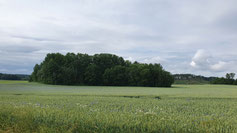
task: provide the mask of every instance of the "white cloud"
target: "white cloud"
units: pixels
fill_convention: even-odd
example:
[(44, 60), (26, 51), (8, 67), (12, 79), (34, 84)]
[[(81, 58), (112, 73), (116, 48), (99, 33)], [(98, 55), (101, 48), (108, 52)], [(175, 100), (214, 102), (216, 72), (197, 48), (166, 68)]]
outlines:
[(234, 67), (237, 65), (237, 61), (222, 61), (222, 58), (217, 56), (213, 56), (209, 51), (202, 50), (198, 50), (192, 59), (190, 66), (197, 70), (205, 72), (209, 72), (214, 74), (215, 73), (221, 73), (233, 72), (237, 72), (237, 68)]
[(158, 56), (156, 57), (147, 58), (141, 61), (141, 62), (146, 63), (153, 63), (154, 64), (155, 63), (160, 64), (165, 62), (166, 60), (165, 59)]
[(124, 59), (129, 61), (134, 62), (135, 60), (131, 57), (125, 57)]
[(219, 62), (210, 66), (211, 69), (215, 71), (221, 71), (226, 70), (227, 66), (228, 68), (228, 63), (227, 62), (219, 61)]
[(196, 67), (196, 63), (193, 61), (189, 64), (193, 67)]
[(210, 60), (211, 56), (207, 51), (203, 50), (198, 50), (192, 59), (192, 63), (191, 61), (190, 65), (196, 68), (205, 69), (208, 67), (209, 67), (210, 63)]

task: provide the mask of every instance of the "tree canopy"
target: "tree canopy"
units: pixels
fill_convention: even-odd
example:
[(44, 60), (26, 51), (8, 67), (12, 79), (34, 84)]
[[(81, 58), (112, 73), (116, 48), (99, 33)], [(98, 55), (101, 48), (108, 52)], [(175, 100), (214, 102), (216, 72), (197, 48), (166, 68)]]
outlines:
[(215, 84), (223, 84), (234, 85), (232, 84), (237, 85), (237, 78), (236, 80), (234, 79), (235, 75), (235, 73), (227, 73), (225, 79), (224, 77), (220, 78), (216, 78), (215, 80), (210, 83)]
[(92, 55), (77, 53), (79, 54), (69, 53), (63, 55), (59, 53), (50, 53), (45, 57), (44, 61), (40, 64), (36, 64), (32, 73), (30, 77), (30, 81), (46, 83), (46, 84), (65, 85), (83, 85), (120, 86), (140, 86), (163, 87), (170, 87), (174, 81), (173, 76), (168, 72), (164, 70), (160, 64), (148, 64), (140, 63), (136, 62), (132, 63), (123, 59), (124, 58), (111, 54), (104, 54), (106, 53)]
[(29, 80), (29, 75), (19, 74), (6, 74), (0, 73), (0, 80)]

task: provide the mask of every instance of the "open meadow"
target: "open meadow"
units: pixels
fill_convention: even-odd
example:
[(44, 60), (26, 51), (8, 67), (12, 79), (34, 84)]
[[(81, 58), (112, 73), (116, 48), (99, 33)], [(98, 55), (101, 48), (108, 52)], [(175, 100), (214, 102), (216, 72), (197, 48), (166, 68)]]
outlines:
[(171, 133), (200, 132), (215, 132), (219, 133), (228, 132), (237, 132), (237, 86), (225, 85), (174, 85), (170, 88), (142, 87), (98, 87), (88, 86), (65, 86), (47, 85), (36, 83), (29, 83), (25, 81), (0, 81), (0, 132), (90, 132), (167, 132)]

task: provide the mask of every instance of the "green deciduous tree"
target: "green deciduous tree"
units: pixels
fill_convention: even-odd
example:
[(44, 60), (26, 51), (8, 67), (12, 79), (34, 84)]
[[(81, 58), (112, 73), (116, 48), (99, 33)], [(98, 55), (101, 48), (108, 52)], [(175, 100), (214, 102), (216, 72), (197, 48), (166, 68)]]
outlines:
[(88, 66), (85, 71), (84, 76), (84, 83), (87, 85), (102, 85), (101, 80), (102, 80), (100, 76), (101, 75), (102, 75), (100, 70), (99, 67), (94, 64), (92, 64)]
[(236, 80), (234, 79), (235, 75), (235, 73), (227, 73), (226, 76), (226, 78), (222, 77), (223, 78), (217, 78), (210, 83), (214, 84), (227, 84), (231, 85), (236, 84)]
[(130, 85), (128, 83), (128, 79), (127, 68), (125, 66), (121, 66), (120, 65), (113, 67), (105, 70), (104, 75), (103, 73), (104, 85), (117, 86), (126, 86)]
[(173, 82), (173, 78), (171, 74), (163, 69), (160, 64), (144, 64), (136, 62), (132, 63), (130, 61), (126, 61), (121, 57), (111, 54), (96, 54), (92, 56), (85, 54), (80, 54), (68, 53), (65, 55), (58, 53), (51, 53), (46, 56), (44, 61), (40, 65), (36, 64), (33, 72), (31, 75), (30, 81), (40, 82), (48, 84), (58, 84), (71, 85), (75, 84), (82, 85), (102, 85), (125, 86), (147, 86), (158, 87), (156, 86), (170, 87)]

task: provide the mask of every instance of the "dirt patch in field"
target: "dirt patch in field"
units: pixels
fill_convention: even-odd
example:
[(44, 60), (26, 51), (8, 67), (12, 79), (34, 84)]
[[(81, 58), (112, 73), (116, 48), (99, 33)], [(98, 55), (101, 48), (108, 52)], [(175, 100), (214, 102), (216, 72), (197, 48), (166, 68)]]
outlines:
[(16, 95), (23, 95), (21, 94), (13, 94)]

